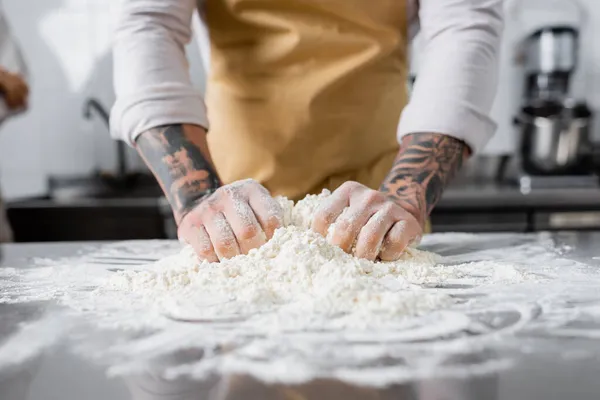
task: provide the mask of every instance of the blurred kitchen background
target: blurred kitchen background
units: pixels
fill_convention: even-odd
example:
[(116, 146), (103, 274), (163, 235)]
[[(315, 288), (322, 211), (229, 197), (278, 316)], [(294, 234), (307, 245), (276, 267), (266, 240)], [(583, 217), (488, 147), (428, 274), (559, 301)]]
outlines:
[[(27, 62), (31, 89), (29, 111), (4, 123), (0, 128), (0, 181), (16, 241), (144, 239), (174, 237), (175, 231), (168, 205), (133, 150), (115, 144), (108, 134), (106, 115), (114, 100), (112, 85), (111, 31), (119, 0), (2, 0), (4, 11)], [(502, 50), (499, 89), (493, 111), (499, 130), (482, 155), (470, 161), (436, 208), (432, 217), (433, 231), (525, 231), (600, 228), (600, 184), (594, 172), (600, 170), (600, 148), (592, 143), (600, 140), (600, 118), (594, 118), (600, 109), (600, 0), (506, 0), (505, 5), (506, 24)], [(194, 41), (187, 48), (195, 85), (203, 91), (205, 83), (198, 42)], [(418, 37), (412, 48), (411, 77), (418, 79), (419, 43)]]

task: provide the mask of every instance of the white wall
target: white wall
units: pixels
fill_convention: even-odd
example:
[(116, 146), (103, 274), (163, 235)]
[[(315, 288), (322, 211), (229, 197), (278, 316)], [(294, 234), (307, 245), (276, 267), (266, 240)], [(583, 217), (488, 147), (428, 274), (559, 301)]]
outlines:
[[(515, 133), (511, 123), (512, 118), (518, 109), (523, 87), (523, 79), (522, 70), (514, 63), (515, 46), (525, 35), (544, 25), (563, 24), (580, 25), (580, 16), (573, 5), (575, 0), (505, 0), (506, 25), (502, 52), (499, 90), (492, 114), (499, 124), (497, 133), (486, 149), (489, 154), (509, 153), (515, 150)], [(587, 21), (582, 25), (579, 66), (573, 81), (572, 93), (576, 98), (588, 100), (593, 110), (600, 110), (600, 46), (600, 0), (578, 0)], [(596, 118), (593, 135), (600, 138), (600, 121)]]
[[(108, 108), (113, 101), (110, 43), (113, 16), (118, 0), (2, 0), (9, 21), (27, 59), (31, 75), (32, 94), (30, 112), (0, 126), (0, 183), (6, 196), (11, 198), (44, 194), (48, 175), (60, 175), (87, 174), (98, 168), (109, 169), (115, 165), (114, 145), (101, 121), (95, 119), (91, 122), (82, 118), (82, 109), (85, 99), (90, 96), (98, 97)], [(514, 133), (510, 123), (519, 101), (522, 79), (512, 61), (513, 42), (532, 26), (524, 26), (520, 21), (527, 18), (529, 25), (542, 24), (556, 17), (558, 7), (552, 6), (544, 13), (536, 13), (533, 18), (507, 17), (503, 50), (499, 94), (492, 113), (499, 124), (498, 133), (487, 149), (491, 154), (512, 151)], [(580, 73), (577, 80), (580, 93), (587, 95), (594, 109), (600, 110), (600, 0), (580, 0), (589, 12), (588, 30), (583, 33), (581, 54), (586, 76)], [(188, 48), (193, 79), (200, 88), (204, 87), (203, 71), (197, 47), (193, 42)], [(600, 115), (596, 122), (596, 134), (600, 139)], [(507, 9), (519, 0), (506, 0)], [(535, 0), (544, 4), (560, 0)], [(136, 160), (135, 154), (131, 154), (131, 161)], [(520, 0), (527, 3), (534, 0)]]
[[(577, 23), (576, 9), (569, 4), (575, 0), (505, 0), (505, 27), (501, 52), (498, 94), (491, 114), (498, 124), (497, 132), (484, 151), (488, 154), (501, 154), (514, 152), (515, 146), (515, 132), (511, 122), (520, 106), (524, 77), (521, 69), (515, 62), (515, 47), (529, 33), (541, 26), (562, 23)], [(600, 0), (578, 0), (589, 18), (581, 35), (580, 66), (573, 83), (573, 94), (579, 98), (586, 98), (593, 109), (600, 111)], [(594, 135), (600, 139), (600, 114), (595, 121)], [(412, 65), (412, 70), (418, 73), (418, 57), (414, 57), (417, 65)], [(418, 42), (412, 52), (418, 52)]]
[[(98, 98), (108, 108), (112, 105), (114, 98), (112, 83), (111, 35), (114, 16), (119, 0), (2, 0), (7, 18), (26, 58), (31, 77), (31, 99), (29, 111), (24, 115), (9, 121), (0, 127), (0, 181), (5, 197), (12, 198), (45, 194), (48, 175), (73, 175), (88, 174), (97, 169), (111, 170), (116, 164), (114, 145), (103, 122), (95, 116), (91, 122), (84, 118), (82, 112), (85, 99), (91, 96)], [(188, 47), (194, 82), (203, 89), (204, 83), (203, 74), (197, 46), (193, 43)], [(141, 164), (135, 153), (131, 151), (129, 163), (141, 169)]]

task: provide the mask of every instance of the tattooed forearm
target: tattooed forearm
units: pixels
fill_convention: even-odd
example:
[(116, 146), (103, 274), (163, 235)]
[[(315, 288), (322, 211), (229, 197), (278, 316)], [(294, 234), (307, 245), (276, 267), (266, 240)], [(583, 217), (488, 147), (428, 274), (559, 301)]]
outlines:
[(140, 135), (136, 143), (137, 149), (159, 182), (172, 207), (177, 223), (189, 211), (208, 190), (215, 189), (221, 185), (212, 163), (206, 142), (205, 131), (199, 127), (188, 125), (172, 125), (152, 129)]
[(411, 212), (422, 222), (424, 221), (440, 198), (446, 185), (461, 166), (463, 161), (469, 154), (468, 148), (462, 141), (445, 135), (432, 133), (421, 133), (405, 136), (402, 142), (401, 147), (392, 169), (380, 187), (381, 191), (388, 194), (391, 198)]

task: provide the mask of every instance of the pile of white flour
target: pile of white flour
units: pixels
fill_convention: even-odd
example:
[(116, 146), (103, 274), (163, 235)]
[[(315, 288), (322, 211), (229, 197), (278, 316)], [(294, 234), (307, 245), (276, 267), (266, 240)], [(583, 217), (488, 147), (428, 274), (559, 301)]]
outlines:
[(260, 248), (243, 255), (217, 263), (199, 262), (191, 248), (186, 248), (179, 254), (165, 258), (143, 271), (122, 271), (109, 281), (113, 288), (135, 292), (144, 296), (171, 317), (190, 320), (209, 321), (236, 318), (258, 314), (277, 314), (278, 318), (311, 321), (324, 318), (338, 318), (342, 326), (363, 326), (371, 320), (386, 317), (416, 315), (452, 304), (450, 296), (422, 289), (419, 285), (434, 277), (438, 280), (442, 275), (452, 273), (452, 269), (435, 266), (437, 259), (435, 254), (410, 248), (398, 262), (375, 262), (359, 259), (330, 244), (321, 236), (308, 228), (316, 207), (329, 193), (325, 192), (320, 195), (310, 195), (296, 204), (286, 199), (279, 199), (285, 210), (285, 227), (278, 229), (271, 240)]
[(298, 383), (317, 378), (339, 379), (352, 384), (382, 386), (430, 376), (434, 370), (441, 376), (463, 376), (484, 371), (496, 371), (503, 360), (473, 357), (473, 364), (461, 362), (470, 351), (504, 349), (507, 344), (530, 346), (527, 336), (512, 335), (525, 328), (571, 336), (580, 307), (572, 307), (571, 297), (596, 308), (599, 278), (596, 268), (559, 256), (550, 237), (540, 235), (443, 233), (424, 236), (422, 245), (445, 256), (410, 248), (400, 261), (386, 263), (360, 260), (331, 245), (324, 238), (308, 229), (316, 208), (329, 194), (309, 196), (295, 205), (286, 199), (279, 199), (284, 209), (284, 225), (267, 244), (247, 254), (217, 263), (199, 262), (191, 248), (183, 248), (174, 241), (128, 241), (87, 249), (76, 257), (58, 260), (40, 260), (30, 268), (0, 268), (0, 302), (32, 307), (52, 300), (62, 307), (49, 309), (48, 318), (36, 322), (0, 348), (0, 368), (64, 339), (78, 353), (104, 364), (111, 375), (136, 375), (158, 367), (167, 380), (182, 376), (203, 379), (219, 374), (249, 374), (264, 381)]

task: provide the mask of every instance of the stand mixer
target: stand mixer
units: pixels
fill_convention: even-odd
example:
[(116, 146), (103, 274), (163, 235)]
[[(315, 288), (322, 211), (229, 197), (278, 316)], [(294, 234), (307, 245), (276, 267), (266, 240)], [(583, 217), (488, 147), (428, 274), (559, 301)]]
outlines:
[[(592, 113), (584, 100), (574, 99), (570, 94), (571, 79), (576, 70), (579, 50), (580, 28), (583, 24), (584, 12), (580, 5), (573, 0), (556, 1), (576, 8), (580, 18), (580, 23), (572, 25), (550, 25), (541, 27), (529, 35), (523, 43), (523, 50), (525, 73), (524, 104), (515, 119), (515, 123), (520, 132), (520, 149), (521, 167), (524, 174), (520, 180), (521, 186), (531, 186), (534, 181), (542, 186), (547, 182), (565, 181), (580, 186), (597, 185), (597, 178), (592, 173), (598, 165), (596, 156), (598, 146), (591, 141), (590, 136)], [(577, 179), (551, 179), (547, 177), (577, 177)]]

